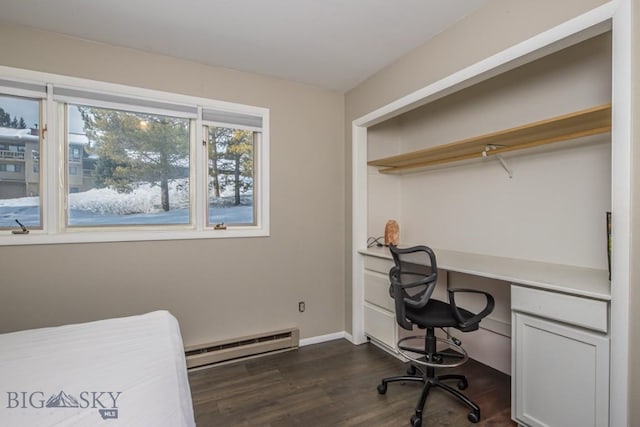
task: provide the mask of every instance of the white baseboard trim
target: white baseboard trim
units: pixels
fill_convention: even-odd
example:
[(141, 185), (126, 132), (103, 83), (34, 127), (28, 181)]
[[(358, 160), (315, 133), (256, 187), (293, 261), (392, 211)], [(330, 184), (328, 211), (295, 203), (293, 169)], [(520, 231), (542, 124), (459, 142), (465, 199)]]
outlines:
[(345, 332), (344, 333), (344, 338), (353, 344), (356, 345), (356, 343), (354, 341), (353, 335), (349, 333)]
[(321, 343), (339, 339), (346, 339), (353, 343), (352, 336), (344, 331), (338, 332), (324, 335), (307, 338), (301, 339), (299, 341), (299, 346), (301, 347), (309, 345)]

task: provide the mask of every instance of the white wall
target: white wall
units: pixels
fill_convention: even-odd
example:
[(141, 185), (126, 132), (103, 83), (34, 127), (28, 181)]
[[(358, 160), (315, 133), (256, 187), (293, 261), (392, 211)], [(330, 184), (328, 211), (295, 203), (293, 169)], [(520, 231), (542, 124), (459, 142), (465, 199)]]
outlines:
[[(431, 171), (389, 177), (370, 174), (370, 194), (388, 194), (390, 185), (398, 190), (398, 196), (401, 243), (428, 243), (431, 247), (607, 269), (605, 213), (610, 210), (611, 167), (610, 134), (548, 146), (553, 150), (520, 152), (503, 155), (514, 175), (510, 179), (496, 158), (448, 165)], [(374, 154), (385, 150), (385, 146), (400, 146), (401, 152), (411, 151), (504, 129), (611, 102), (611, 39), (609, 33), (558, 53), (408, 113), (387, 124), (369, 130), (369, 146)], [(381, 218), (374, 214), (369, 230), (380, 229)], [(387, 136), (392, 126), (396, 131), (392, 139)]]

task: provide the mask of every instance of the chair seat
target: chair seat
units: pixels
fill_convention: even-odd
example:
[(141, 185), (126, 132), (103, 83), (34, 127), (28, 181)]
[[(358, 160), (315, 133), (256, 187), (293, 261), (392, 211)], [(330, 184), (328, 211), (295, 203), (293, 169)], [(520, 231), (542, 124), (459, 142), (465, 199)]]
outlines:
[[(450, 304), (434, 299), (430, 299), (425, 307), (416, 309), (406, 305), (406, 317), (413, 323), (422, 328), (443, 327), (451, 327), (458, 328), (459, 324), (452, 311)], [(474, 314), (462, 308), (458, 308), (459, 313), (465, 320), (474, 316)], [(465, 331), (478, 330), (479, 322), (474, 325), (470, 325)]]

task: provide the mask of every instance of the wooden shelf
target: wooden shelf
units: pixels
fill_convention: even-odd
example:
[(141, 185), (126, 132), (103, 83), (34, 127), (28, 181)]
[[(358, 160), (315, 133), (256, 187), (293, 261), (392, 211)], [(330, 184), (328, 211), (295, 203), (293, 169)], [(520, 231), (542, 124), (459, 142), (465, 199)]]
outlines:
[(368, 165), (379, 167), (379, 173), (404, 173), (411, 172), (416, 169), (453, 162), (483, 157), (483, 153), (487, 156), (495, 155), (510, 151), (540, 146), (557, 142), (570, 140), (582, 137), (605, 133), (611, 131), (611, 103), (588, 109), (476, 137), (466, 139), (425, 149), (403, 154), (370, 161)]

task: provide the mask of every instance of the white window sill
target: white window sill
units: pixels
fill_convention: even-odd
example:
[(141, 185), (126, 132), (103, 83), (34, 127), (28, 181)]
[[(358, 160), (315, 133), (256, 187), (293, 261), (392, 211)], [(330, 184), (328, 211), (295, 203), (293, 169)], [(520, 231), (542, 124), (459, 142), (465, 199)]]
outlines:
[(0, 231), (0, 246), (81, 243), (116, 242), (139, 241), (178, 240), (230, 238), (257, 237), (269, 237), (269, 230), (258, 227), (233, 227), (225, 230), (215, 230), (211, 229), (203, 230), (146, 230), (82, 231), (70, 231), (63, 233), (47, 233), (42, 231), (34, 230), (27, 234), (13, 234), (9, 231)]

